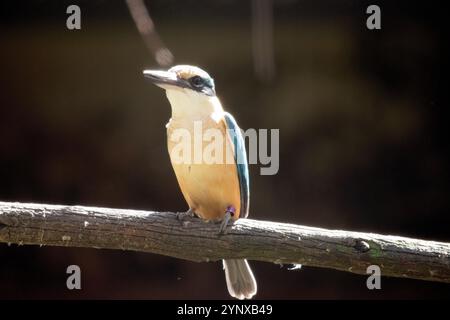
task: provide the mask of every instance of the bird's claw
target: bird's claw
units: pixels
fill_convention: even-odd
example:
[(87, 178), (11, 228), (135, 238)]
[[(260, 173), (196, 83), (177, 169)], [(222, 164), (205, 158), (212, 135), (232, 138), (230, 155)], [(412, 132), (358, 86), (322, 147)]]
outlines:
[(189, 208), (186, 212), (178, 212), (176, 216), (178, 221), (183, 221), (188, 217), (194, 217), (195, 215), (195, 211), (193, 209)]
[(234, 215), (235, 213), (235, 208), (232, 206), (228, 206), (224, 217), (220, 225), (219, 230), (219, 234), (226, 234), (227, 232), (227, 227), (229, 223), (229, 222)]

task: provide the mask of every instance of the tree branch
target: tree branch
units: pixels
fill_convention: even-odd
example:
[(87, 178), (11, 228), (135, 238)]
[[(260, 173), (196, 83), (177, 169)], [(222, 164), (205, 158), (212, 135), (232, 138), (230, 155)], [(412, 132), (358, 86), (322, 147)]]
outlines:
[(281, 264), (299, 264), (310, 266), (336, 269), (365, 275), (368, 265), (379, 265), (382, 275), (445, 282), (450, 283), (450, 244), (402, 237), (315, 228), (297, 225), (247, 219), (241, 219), (234, 223), (225, 235), (218, 235), (219, 224), (207, 223), (197, 218), (187, 218), (182, 222), (176, 219), (176, 213), (129, 210), (89, 207), (0, 202), (0, 242), (21, 244), (114, 249), (130, 250), (154, 253), (198, 262), (219, 260), (223, 258), (244, 258)]

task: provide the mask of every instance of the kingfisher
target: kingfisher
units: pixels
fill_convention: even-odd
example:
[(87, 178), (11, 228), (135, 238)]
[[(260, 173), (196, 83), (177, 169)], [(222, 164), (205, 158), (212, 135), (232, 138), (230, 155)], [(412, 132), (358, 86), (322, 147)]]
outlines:
[[(247, 217), (249, 213), (249, 178), (247, 158), (244, 141), (240, 129), (232, 115), (224, 110), (216, 94), (214, 81), (207, 72), (195, 66), (183, 65), (177, 65), (166, 71), (154, 70), (144, 70), (142, 74), (156, 85), (164, 89), (171, 106), (171, 117), (166, 126), (167, 131), (169, 156), (181, 191), (189, 207), (188, 211), (179, 214), (178, 218), (182, 219), (187, 216), (197, 216), (208, 221), (220, 221), (219, 234), (225, 233), (229, 221)], [(255, 278), (246, 259), (225, 259), (223, 265), (228, 291), (231, 296), (240, 299), (250, 299), (257, 293), (257, 286)], [(199, 150), (189, 145), (184, 151), (188, 154), (200, 152), (200, 156), (194, 154), (195, 161), (191, 158), (186, 161), (179, 160), (177, 137), (182, 133), (188, 133), (192, 139), (204, 139), (196, 136), (203, 134), (208, 131), (216, 133), (214, 142), (222, 148), (219, 153), (223, 155), (232, 155), (221, 161), (208, 161), (201, 156), (207, 147), (201, 146)], [(200, 126), (201, 130), (195, 130)]]

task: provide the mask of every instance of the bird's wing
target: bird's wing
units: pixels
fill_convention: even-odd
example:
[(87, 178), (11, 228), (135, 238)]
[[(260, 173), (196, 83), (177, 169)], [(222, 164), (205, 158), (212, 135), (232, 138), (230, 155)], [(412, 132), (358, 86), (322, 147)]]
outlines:
[(234, 156), (237, 168), (238, 175), (240, 188), (241, 210), (239, 216), (245, 218), (248, 216), (249, 212), (250, 191), (249, 188), (249, 175), (248, 168), (247, 157), (244, 140), (240, 129), (232, 115), (226, 112), (225, 111), (224, 116), (228, 130), (227, 131), (234, 146)]

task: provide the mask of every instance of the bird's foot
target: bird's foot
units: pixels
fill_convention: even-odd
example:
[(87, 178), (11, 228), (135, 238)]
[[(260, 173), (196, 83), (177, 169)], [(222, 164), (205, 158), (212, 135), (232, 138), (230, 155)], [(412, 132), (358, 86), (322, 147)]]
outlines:
[(194, 217), (195, 215), (195, 211), (191, 208), (190, 208), (185, 212), (178, 212), (176, 216), (179, 221), (183, 221), (188, 217)]
[(226, 234), (227, 232), (227, 227), (231, 218), (235, 215), (236, 210), (234, 206), (228, 206), (224, 217), (220, 225), (219, 232), (219, 234)]

